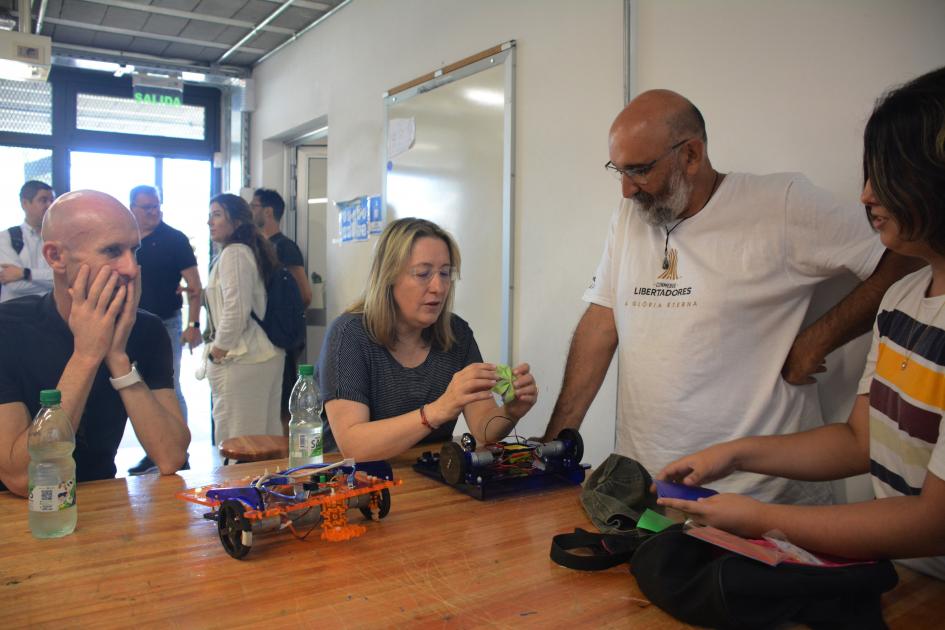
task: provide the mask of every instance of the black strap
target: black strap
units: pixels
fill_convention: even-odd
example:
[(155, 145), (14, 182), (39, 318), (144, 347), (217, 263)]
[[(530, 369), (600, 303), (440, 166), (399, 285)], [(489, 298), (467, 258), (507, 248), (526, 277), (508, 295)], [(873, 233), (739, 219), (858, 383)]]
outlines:
[[(628, 561), (644, 535), (630, 535), (626, 536), (595, 534), (577, 527), (573, 534), (560, 534), (553, 537), (550, 554), (551, 559), (558, 564), (568, 568), (585, 571), (597, 571), (607, 569)], [(590, 549), (591, 555), (582, 555), (571, 553), (573, 549)]]
[(15, 252), (19, 255), (24, 247), (23, 235), (21, 226), (13, 226), (8, 228), (8, 232), (11, 240), (11, 245)]

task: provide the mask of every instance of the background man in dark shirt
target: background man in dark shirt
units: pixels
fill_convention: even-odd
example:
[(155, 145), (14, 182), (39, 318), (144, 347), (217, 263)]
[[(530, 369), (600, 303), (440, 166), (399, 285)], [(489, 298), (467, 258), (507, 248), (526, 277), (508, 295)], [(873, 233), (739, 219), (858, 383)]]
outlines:
[(103, 193), (81, 190), (64, 195), (47, 211), (42, 230), (44, 256), (55, 274), (52, 294), (29, 296), (0, 305), (0, 326), (6, 338), (0, 346), (0, 481), (15, 494), (27, 496), (29, 455), (26, 445), (31, 416), (37, 413), (40, 389), (60, 389), (63, 406), (76, 434), (77, 481), (107, 478), (115, 475), (114, 458), (128, 418), (143, 447), (163, 475), (175, 473), (184, 463), (190, 436), (172, 388), (171, 356), (165, 331), (157, 317), (138, 309), (140, 278), (135, 253), (141, 243), (133, 215), (118, 201)]
[[(312, 299), (312, 290), (306, 275), (302, 253), (296, 243), (280, 232), (280, 224), (285, 208), (284, 200), (279, 193), (270, 189), (260, 188), (255, 190), (251, 208), (255, 223), (275, 247), (279, 261), (285, 266), (295, 279), (299, 287), (303, 303), (307, 308), (310, 304)], [(298, 352), (286, 351), (281, 404), (281, 411), (284, 424), (288, 422), (288, 398), (297, 377)]]
[[(137, 220), (142, 240), (137, 256), (142, 284), (140, 307), (158, 316), (163, 322), (167, 330), (173, 355), (174, 385), (185, 422), (187, 421), (187, 406), (180, 385), (180, 369), (182, 345), (186, 342), (191, 350), (202, 343), (200, 328), (201, 282), (193, 249), (186, 235), (164, 223), (159, 192), (154, 186), (140, 185), (130, 191), (130, 208)], [(157, 472), (156, 464), (146, 456), (127, 472), (133, 475)], [(182, 330), (182, 291), (186, 292), (188, 299), (188, 313), (187, 326)], [(180, 289), (181, 277), (186, 283), (186, 289)]]

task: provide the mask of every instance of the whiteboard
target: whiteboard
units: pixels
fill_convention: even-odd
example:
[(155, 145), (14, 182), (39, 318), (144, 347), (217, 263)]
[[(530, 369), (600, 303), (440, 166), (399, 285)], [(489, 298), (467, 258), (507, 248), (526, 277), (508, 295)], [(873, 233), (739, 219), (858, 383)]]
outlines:
[(405, 217), (420, 217), (434, 222), (450, 232), (458, 243), (462, 261), (461, 276), (454, 293), (454, 312), (470, 323), (485, 362), (509, 363), (511, 342), (512, 214), (512, 119), (513, 46), (450, 73), (443, 73), (413, 87), (386, 97), (387, 149), (384, 196), (386, 222)]

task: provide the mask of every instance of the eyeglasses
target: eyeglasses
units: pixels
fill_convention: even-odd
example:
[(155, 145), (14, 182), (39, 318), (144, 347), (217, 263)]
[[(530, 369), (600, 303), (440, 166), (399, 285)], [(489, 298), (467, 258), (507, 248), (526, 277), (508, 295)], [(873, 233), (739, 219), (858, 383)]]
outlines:
[(133, 206), (142, 210), (146, 212), (156, 212), (161, 208), (160, 204), (133, 204)]
[(608, 161), (605, 165), (605, 169), (613, 175), (618, 181), (622, 181), (623, 177), (627, 177), (635, 184), (647, 184), (647, 176), (659, 161), (663, 159), (687, 142), (693, 138), (689, 138), (681, 141), (675, 144), (659, 157), (648, 163), (640, 165), (621, 168), (615, 165), (612, 161)]
[(455, 267), (449, 266), (442, 267), (438, 270), (435, 270), (432, 265), (419, 265), (408, 269), (408, 273), (419, 283), (426, 286), (433, 280), (434, 276), (438, 276), (441, 282), (445, 284), (449, 284), (459, 279), (459, 272)]

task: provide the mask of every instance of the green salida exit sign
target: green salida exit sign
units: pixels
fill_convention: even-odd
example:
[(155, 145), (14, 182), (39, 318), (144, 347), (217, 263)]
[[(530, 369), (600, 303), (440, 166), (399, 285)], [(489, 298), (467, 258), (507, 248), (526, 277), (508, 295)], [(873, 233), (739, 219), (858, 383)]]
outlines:
[(136, 102), (142, 104), (151, 104), (155, 105), (179, 107), (182, 105), (182, 99), (180, 94), (172, 94), (159, 90), (155, 90), (148, 88), (136, 88), (133, 93), (133, 97)]
[(133, 77), (133, 98), (137, 104), (152, 105), (164, 107), (178, 107), (182, 106), (183, 82), (179, 78), (136, 73)]

